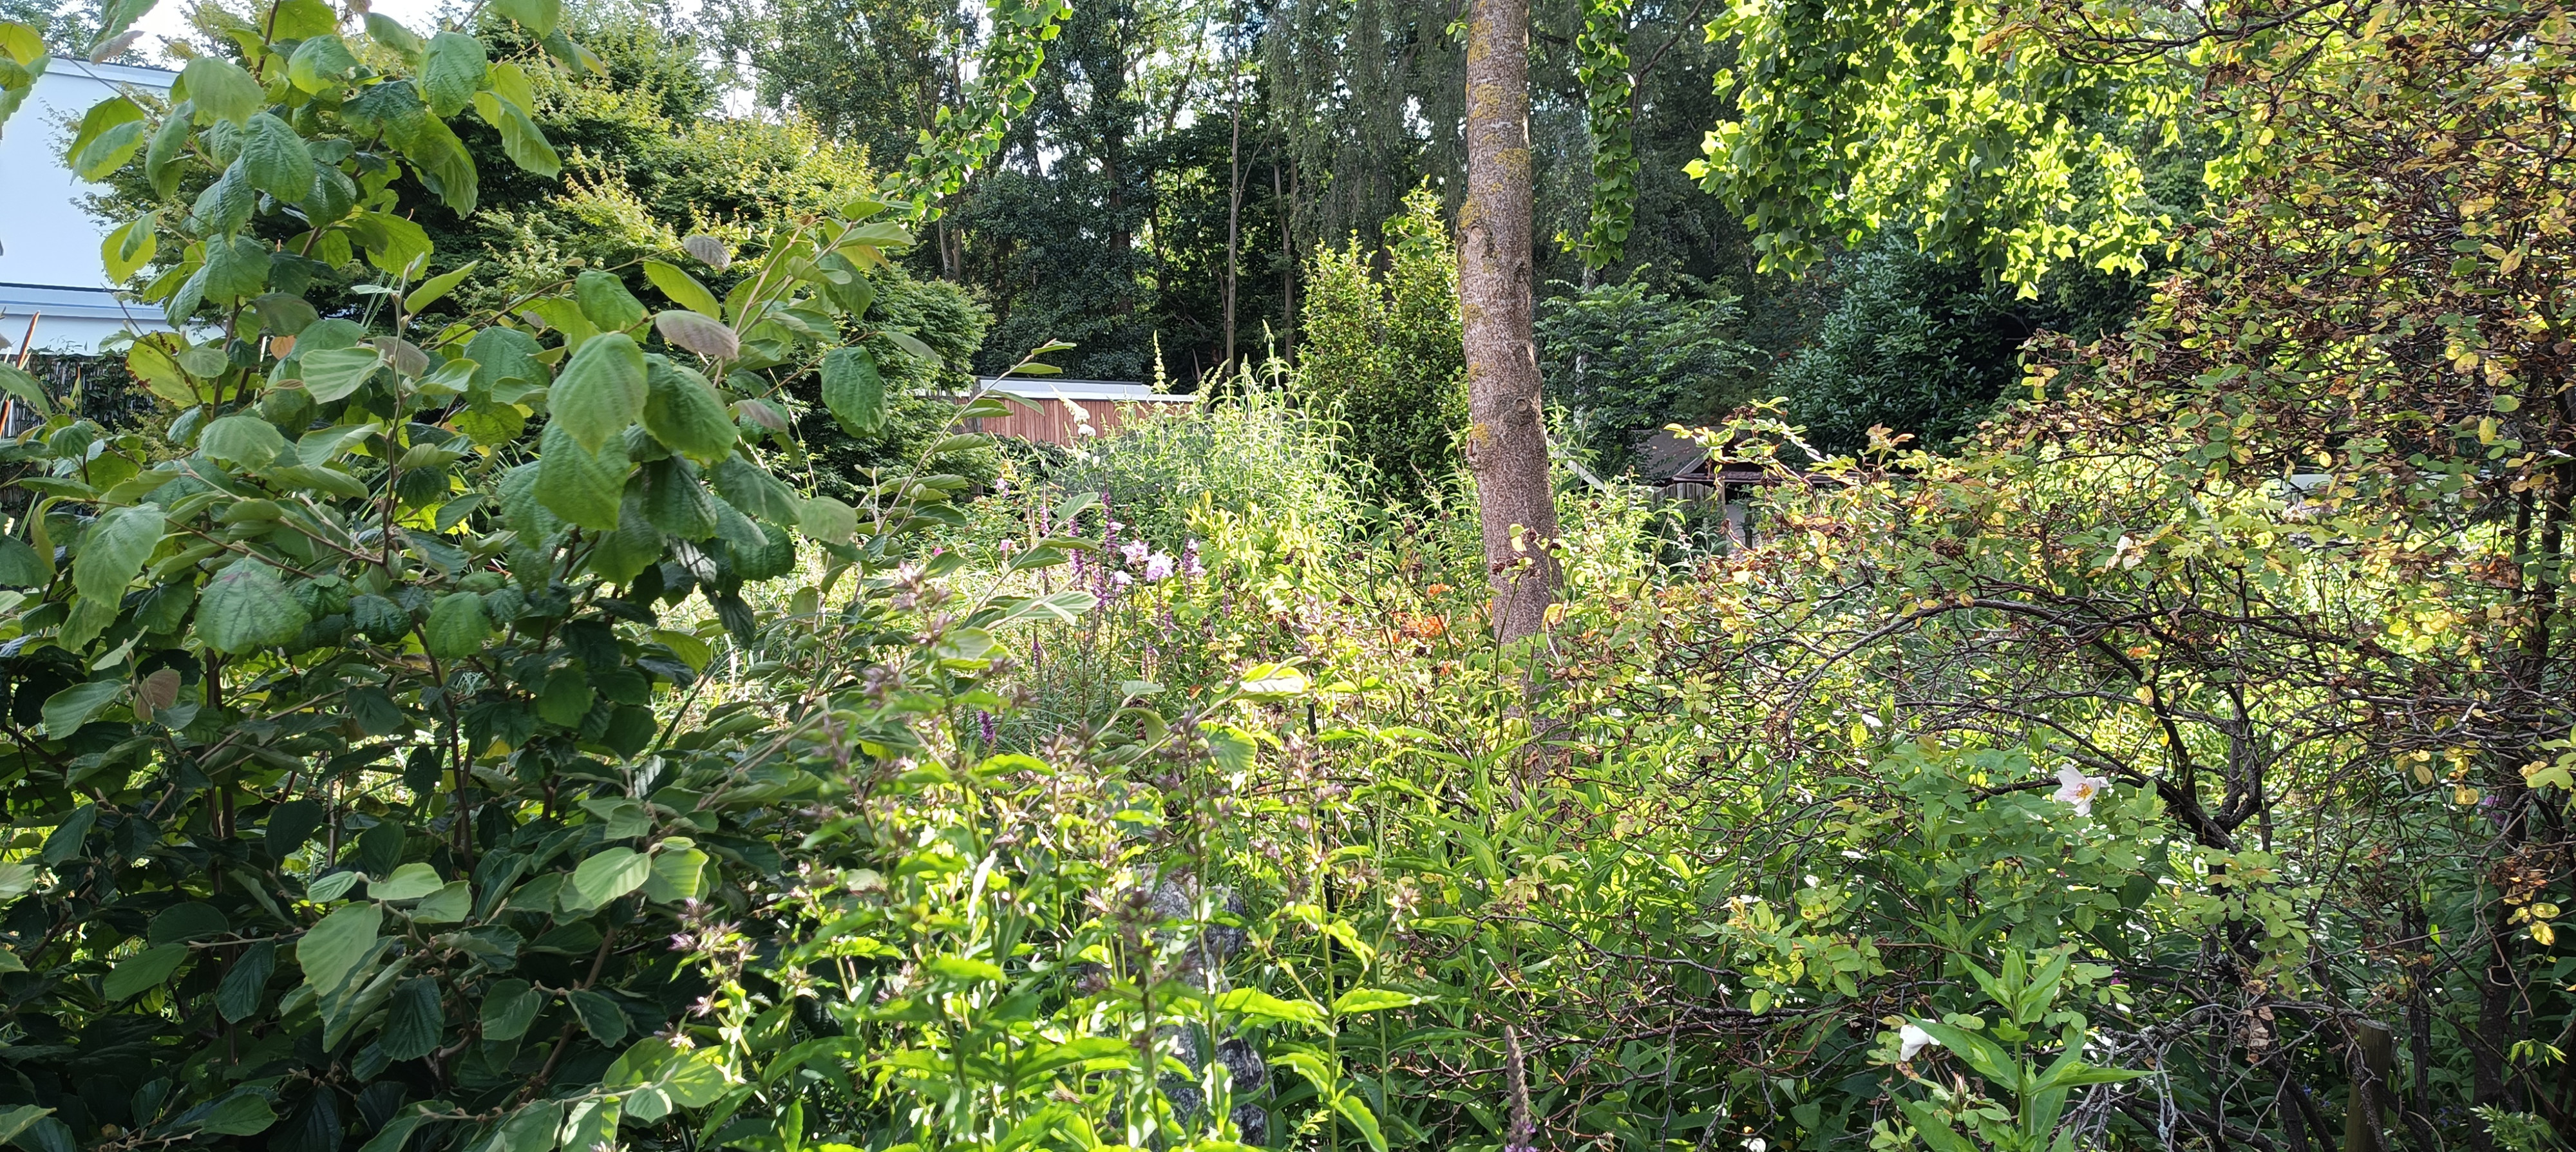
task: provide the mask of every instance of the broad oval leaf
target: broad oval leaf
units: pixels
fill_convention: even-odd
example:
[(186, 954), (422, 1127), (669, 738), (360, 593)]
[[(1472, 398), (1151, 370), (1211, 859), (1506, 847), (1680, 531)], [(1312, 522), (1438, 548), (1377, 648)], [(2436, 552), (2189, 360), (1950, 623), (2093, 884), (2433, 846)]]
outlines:
[(381, 906), (371, 901), (342, 905), (306, 932), (297, 945), (297, 961), (306, 983), (321, 992), (336, 986), (374, 947), (384, 914)]
[(259, 560), (245, 559), (232, 564), (210, 582), (202, 597), (198, 618), (198, 635), (211, 650), (231, 655), (282, 645), (296, 639), (311, 619), (309, 611), (286, 589), (275, 570)]
[(641, 888), (652, 874), (652, 860), (630, 848), (620, 846), (606, 849), (583, 860), (573, 873), (572, 886), (587, 906), (597, 907)]
[(585, 451), (597, 455), (612, 437), (620, 435), (641, 416), (649, 392), (644, 354), (625, 333), (610, 332), (581, 343), (548, 395), (552, 424), (561, 428)]
[(719, 321), (694, 311), (666, 310), (655, 316), (655, 328), (664, 339), (673, 345), (709, 359), (724, 360), (736, 358), (740, 351), (739, 338), (731, 328)]

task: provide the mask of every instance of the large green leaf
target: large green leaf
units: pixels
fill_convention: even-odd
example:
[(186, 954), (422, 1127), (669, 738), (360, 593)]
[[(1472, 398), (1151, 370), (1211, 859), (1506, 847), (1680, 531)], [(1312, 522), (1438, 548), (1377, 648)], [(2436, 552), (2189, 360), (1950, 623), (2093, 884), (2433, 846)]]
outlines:
[(217, 1104), (198, 1123), (200, 1132), (213, 1135), (246, 1136), (264, 1132), (275, 1123), (277, 1116), (267, 1100), (257, 1095), (246, 1092), (229, 1097)]
[(374, 348), (353, 347), (307, 351), (297, 356), (306, 390), (317, 403), (327, 403), (346, 398), (367, 381), (382, 364), (382, 356)]
[(546, 1001), (545, 993), (524, 980), (512, 979), (494, 982), (483, 999), (480, 1018), (482, 1035), (487, 1039), (502, 1041), (516, 1040), (525, 1033)]
[(319, 991), (327, 991), (335, 986), (374, 948), (384, 915), (382, 907), (372, 901), (342, 905), (306, 932), (297, 945), (297, 960), (306, 984)]
[(684, 307), (707, 318), (722, 320), (721, 303), (712, 291), (685, 270), (661, 261), (647, 259), (642, 265), (647, 278), (670, 299)]
[(567, 1000), (582, 1028), (595, 1040), (604, 1045), (615, 1045), (623, 1040), (628, 1031), (629, 1023), (624, 1013), (611, 998), (597, 991), (585, 989), (572, 992)]
[(197, 123), (209, 125), (219, 121), (228, 121), (236, 125), (246, 124), (266, 101), (263, 86), (238, 64), (219, 56), (201, 55), (188, 60), (175, 87), (191, 106)]
[(418, 899), (438, 890), (444, 882), (435, 869), (427, 863), (414, 862), (401, 865), (383, 879), (370, 884), (368, 894), (373, 899), (384, 901), (397, 901)]
[(100, 991), (109, 1001), (125, 1000), (162, 983), (189, 957), (190, 949), (184, 944), (157, 945), (121, 961), (101, 982)]
[(1237, 988), (1221, 994), (1216, 1001), (1217, 1010), (1239, 1014), (1257, 1020), (1312, 1025), (1322, 1025), (1327, 1018), (1323, 1007), (1306, 1000), (1284, 1000), (1257, 989)]
[(215, 998), (216, 1008), (226, 1020), (237, 1023), (257, 1013), (263, 999), (266, 985), (275, 968), (276, 946), (273, 941), (262, 941), (249, 947), (228, 969), (218, 986)]
[(606, 442), (596, 454), (584, 450), (558, 422), (549, 422), (540, 438), (539, 464), (532, 490), (539, 505), (571, 524), (595, 531), (610, 531), (618, 527), (625, 480), (630, 469), (621, 438)]
[(646, 317), (646, 309), (617, 276), (604, 271), (594, 269), (581, 272), (575, 279), (575, 295), (580, 313), (603, 332), (615, 332), (633, 327)]
[(823, 402), (845, 429), (854, 435), (873, 437), (883, 430), (887, 414), (887, 404), (883, 377), (871, 353), (866, 348), (853, 346), (833, 349), (824, 356), (821, 369), (821, 389)]
[(695, 899), (700, 895), (704, 871), (711, 858), (706, 853), (693, 847), (675, 846), (673, 842), (664, 842), (652, 856), (652, 871), (643, 887), (648, 899), (664, 902), (677, 902)]
[(241, 138), (241, 154), (247, 176), (255, 187), (289, 203), (302, 200), (311, 190), (315, 174), (315, 163), (303, 139), (285, 122), (265, 111), (250, 118)]
[(257, 470), (274, 460), (285, 446), (285, 439), (273, 424), (257, 416), (237, 414), (219, 418), (206, 425), (199, 435), (198, 445), (200, 452), (210, 458), (244, 469)]
[(460, 32), (439, 32), (428, 43), (419, 73), (421, 93), (432, 114), (442, 118), (453, 117), (466, 107), (483, 84), (488, 65), (483, 45), (475, 38)]
[(66, 737), (76, 730), (101, 708), (114, 700), (125, 688), (125, 681), (112, 679), (77, 684), (57, 692), (45, 699), (41, 711), (46, 733), (56, 739)]
[(458, 658), (478, 653), (494, 629), (481, 595), (470, 591), (456, 591), (441, 597), (436, 601), (424, 626), (425, 645), (431, 655), (443, 658)]
[(445, 1027), (438, 984), (434, 977), (422, 976), (404, 980), (393, 992), (388, 1002), (386, 1023), (378, 1041), (385, 1056), (397, 1061), (416, 1059), (436, 1049)]
[(631, 338), (620, 332), (610, 332), (581, 343), (548, 395), (552, 423), (563, 428), (575, 444), (593, 454), (636, 422), (643, 413), (649, 390), (644, 355)]
[(632, 849), (620, 846), (605, 849), (583, 860), (572, 876), (572, 887), (586, 906), (596, 908), (642, 887), (653, 873), (652, 860)]
[(703, 462), (714, 463), (730, 458), (739, 434), (721, 399), (701, 375), (658, 356), (650, 358), (648, 369), (649, 394), (642, 418), (647, 429), (663, 445)]
[(345, 86), (347, 79), (362, 66), (339, 35), (325, 34), (306, 38), (297, 46), (288, 62), (288, 77), (295, 87), (316, 94)]
[(198, 635), (210, 649), (227, 654), (237, 654), (283, 645), (297, 638), (311, 619), (309, 611), (284, 587), (277, 571), (259, 560), (245, 559), (233, 563), (210, 582), (201, 598), (197, 624)]
[(1984, 1036), (1937, 1021), (1915, 1020), (1914, 1024), (1945, 1048), (1958, 1055), (1982, 1076), (2003, 1091), (2017, 1093), (2023, 1089), (2019, 1065), (2001, 1045)]
[(82, 598), (111, 608), (117, 604), (163, 536), (166, 518), (158, 505), (138, 505), (112, 509), (101, 515), (81, 537), (73, 564), (74, 586)]

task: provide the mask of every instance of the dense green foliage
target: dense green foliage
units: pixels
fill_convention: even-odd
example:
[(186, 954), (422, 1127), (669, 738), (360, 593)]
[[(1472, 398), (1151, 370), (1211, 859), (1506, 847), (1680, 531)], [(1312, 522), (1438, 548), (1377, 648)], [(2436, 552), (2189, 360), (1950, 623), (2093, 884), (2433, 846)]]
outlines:
[(1786, 360), (1771, 378), (1771, 390), (1788, 398), (1787, 415), (1822, 452), (1856, 454), (1870, 444), (1870, 428), (1879, 425), (1928, 447), (1947, 448), (1993, 413), (1999, 400), (2023, 379), (2022, 345), (2044, 331), (2088, 341), (2124, 324), (2143, 292), (2135, 280), (2065, 269), (2043, 280), (2040, 296), (2028, 299), (1972, 267), (1913, 249), (1906, 240), (1879, 243), (1838, 263), (1834, 280), (1839, 297), (1808, 345)]
[(1384, 503), (1440, 487), (1460, 466), (1457, 443), (1466, 414), (1465, 365), (1461, 344), (1456, 272), (1448, 232), (1428, 191), (1410, 197), (1404, 215), (1388, 223), (1389, 242), (1381, 273), (1377, 257), (1354, 236), (1342, 247), (1317, 249), (1301, 316), (1302, 340), (1296, 386), (1301, 399), (1340, 430), (1343, 464), (1356, 488)]
[(1733, 297), (1698, 294), (1707, 286), (1684, 281), (1681, 293), (1656, 288), (1642, 273), (1542, 301), (1536, 326), (1548, 399), (1569, 409), (1570, 433), (1589, 446), (1609, 472), (1623, 470), (1636, 440), (1674, 423), (1697, 425), (1719, 422), (1735, 406), (1757, 398), (1765, 366), (1759, 350), (1743, 340), (1744, 313)]
[[(1433, 193), (1380, 234), (1311, 247), (1294, 358), (1204, 379), (1199, 406), (1007, 459), (981, 497), (960, 461), (1002, 460), (948, 422), (1008, 409), (906, 397), (982, 354), (971, 296), (897, 271), (912, 234), (846, 153), (859, 186), (745, 228), (637, 211), (502, 312), (434, 244), (490, 215), (503, 160), (586, 172), (546, 115), (625, 49), (541, 35), (550, 7), (502, 0), (488, 39), (417, 33), (287, 0), (190, 71), (174, 108), (108, 102), (69, 141), (84, 170), (136, 169), (108, 254), (191, 329), (124, 350), (169, 427), (111, 428), (63, 410), (0, 447), (0, 784), (0, 1133), (31, 1152), (145, 1152), (182, 1143), (306, 1152), (584, 1152), (601, 1145), (767, 1152), (1449, 1150), (2548, 1152), (2576, 1132), (2576, 962), (2555, 947), (2576, 874), (2576, 508), (2576, 14), (2560, 3), (2211, 9), (1733, 6), (1712, 57), (1748, 44), (1741, 184), (1787, 181), (1777, 222), (1835, 256), (1837, 298), (1783, 419), (1762, 405), (1767, 303), (1644, 275), (1566, 284), (1546, 310), (1549, 383), (1594, 440), (1675, 418), (1767, 483), (1748, 493), (1749, 535), (1693, 551), (1633, 486), (1560, 476), (1562, 597), (1539, 637), (1495, 644), (1480, 526), (1451, 491), (1456, 303)], [(2182, 224), (2144, 301), (2086, 265), (2126, 241), (2120, 205), (2022, 198), (2056, 168), (2149, 154), (2078, 119), (2172, 79), (2203, 94), (2182, 136), (2229, 140), (2204, 220)], [(1053, 214), (1110, 196), (1108, 131), (1191, 98), (1160, 65), (1093, 87), (1178, 33), (1114, 5), (1026, 95), (1080, 165)], [(1364, 113), (1448, 65), (1435, 10), (1337, 4), (1259, 13), (1303, 48), (1227, 44)], [(1011, 73), (975, 86), (903, 172), (968, 217), (985, 129), (1012, 119)], [(1155, 170), (1130, 237), (1142, 249), (1186, 177), (1201, 247), (1233, 121), (1199, 116), (1189, 166)], [(1440, 105), (1306, 129), (1318, 140), (1371, 139), (1435, 178)], [(1945, 185), (1934, 159), (2028, 135), (2030, 169)], [(1313, 50), (1413, 37), (1400, 83)], [(1608, 6), (1649, 96), (1659, 13)], [(1669, 242), (1646, 165), (1629, 260)], [(1814, 218), (1850, 210), (1892, 222), (1866, 244)], [(1044, 42), (1048, 11), (1010, 4), (1017, 47)], [(931, 233), (917, 274), (986, 241)], [(1055, 142), (995, 143), (1021, 177)], [(1637, 151), (1655, 156), (1659, 102), (1640, 96)], [(25, 74), (44, 44), (30, 29), (0, 45)], [(45, 409), (40, 382), (0, 369), (11, 395)], [(1811, 96), (1845, 121), (1785, 119)]]

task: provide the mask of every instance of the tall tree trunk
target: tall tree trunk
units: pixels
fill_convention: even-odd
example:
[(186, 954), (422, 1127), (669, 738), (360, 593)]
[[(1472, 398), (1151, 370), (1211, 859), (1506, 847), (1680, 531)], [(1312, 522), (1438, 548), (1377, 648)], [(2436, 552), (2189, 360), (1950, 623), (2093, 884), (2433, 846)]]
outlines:
[[(1282, 359), (1291, 358), (1296, 319), (1294, 287), (1297, 264), (1294, 239), (1294, 196), (1293, 166), (1289, 168), (1290, 179), (1283, 185), (1281, 163), (1273, 161), (1274, 202), (1278, 205), (1279, 225), (1282, 244), (1281, 274), (1282, 278), (1282, 311), (1276, 355)], [(1280, 148), (1284, 151), (1287, 144), (1283, 141)]]
[(1233, 57), (1228, 78), (1230, 127), (1229, 174), (1230, 193), (1223, 292), (1223, 364), (1219, 371), (1229, 371), (1236, 357), (1238, 270), (1240, 247), (1240, 217), (1243, 195), (1243, 179), (1241, 157), (1241, 74), (1239, 53), (1229, 52)]
[(1494, 594), (1493, 625), (1505, 641), (1542, 631), (1556, 586), (1557, 566), (1549, 549), (1556, 535), (1539, 374), (1533, 339), (1533, 201), (1528, 88), (1528, 0), (1472, 0), (1469, 10), (1465, 113), (1467, 195), (1461, 217), (1460, 288), (1470, 413), (1464, 451), (1477, 483), (1484, 549)]

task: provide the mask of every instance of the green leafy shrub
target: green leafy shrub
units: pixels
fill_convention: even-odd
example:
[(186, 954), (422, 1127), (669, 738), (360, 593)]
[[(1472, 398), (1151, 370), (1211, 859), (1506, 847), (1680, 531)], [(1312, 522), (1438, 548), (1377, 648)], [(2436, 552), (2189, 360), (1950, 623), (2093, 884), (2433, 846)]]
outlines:
[[(1248, 368), (1234, 397), (1204, 400), (1196, 413), (1130, 421), (1097, 436), (1085, 437), (1046, 468), (1047, 489), (1062, 495), (1098, 493), (1107, 517), (1122, 524), (1122, 540), (1144, 540), (1175, 553), (1194, 537), (1214, 548), (1242, 547), (1258, 553), (1250, 537), (1264, 524), (1305, 540), (1310, 560), (1320, 543), (1339, 540), (1354, 521), (1349, 492), (1341, 476), (1335, 442), (1324, 435), (1311, 417), (1291, 408), (1277, 390), (1264, 390)], [(1245, 535), (1219, 541), (1219, 516), (1244, 523)]]
[(1671, 423), (1709, 424), (1757, 393), (1765, 366), (1760, 351), (1742, 339), (1743, 311), (1733, 296), (1709, 296), (1707, 285), (1684, 278), (1680, 286), (1693, 295), (1654, 290), (1637, 270), (1621, 282), (1584, 288), (1559, 283), (1570, 292), (1539, 301), (1536, 331), (1547, 398), (1572, 412), (1574, 431), (1589, 444), (1608, 474), (1624, 470), (1636, 440)]
[(2040, 298), (2025, 299), (1975, 266), (1917, 250), (1901, 239), (1882, 241), (1844, 258), (1836, 270), (1841, 296), (1809, 345), (1780, 365), (1771, 388), (1788, 399), (1788, 421), (1806, 428), (1809, 442), (1827, 453), (1855, 453), (1866, 447), (1873, 424), (1915, 437), (1915, 443), (1937, 448), (1949, 447), (1990, 415), (2001, 397), (2021, 380), (2020, 346), (2042, 330), (2064, 332), (2088, 340), (2124, 322), (2139, 296), (2135, 280), (2064, 269), (2043, 281)]
[[(530, 171), (548, 168), (551, 147), (529, 117), (530, 70), (581, 65), (550, 4), (500, 4), (543, 54), (500, 60), (464, 32), (424, 36), (377, 15), (351, 26), (315, 0), (278, 0), (255, 21), (208, 11), (229, 51), (190, 62), (166, 110), (114, 95), (85, 115), (69, 151), (85, 172), (133, 167), (156, 195), (107, 242), (112, 265), (168, 260), (141, 290), (182, 331), (135, 338), (126, 366), (177, 413), (161, 446), (65, 412), (0, 449), (17, 507), (0, 544), (0, 767), (14, 829), (0, 871), (0, 969), (17, 1053), (47, 1053), (0, 1083), (12, 1131), (44, 1148), (255, 1137), (296, 1152), (424, 1144), (529, 1152), (618, 1141), (619, 1123), (667, 1129), (725, 1089), (708, 1058), (635, 1042), (675, 1028), (706, 989), (667, 940), (713, 909), (741, 909), (792, 872), (781, 821), (833, 787), (831, 778), (757, 752), (771, 719), (737, 702), (695, 709), (719, 648), (760, 632), (743, 586), (793, 569), (800, 546), (822, 550), (840, 573), (900, 559), (899, 535), (954, 518), (936, 478), (873, 492), (865, 510), (782, 483), (769, 464), (792, 449), (779, 389), (820, 361), (876, 372), (842, 328), (903, 343), (869, 318), (868, 271), (909, 237), (864, 199), (768, 235), (765, 253), (739, 262), (719, 238), (694, 235), (639, 264), (654, 309), (613, 270), (565, 268), (509, 310), (426, 324), (467, 271), (424, 277), (438, 254), (415, 216), (476, 213), (484, 171), (448, 121), (470, 108)], [(882, 381), (821, 397), (855, 435), (885, 427)], [(355, 314), (323, 316), (304, 288), (346, 284)], [(31, 378), (0, 367), (7, 391), (43, 407)], [(698, 626), (670, 610), (694, 595), (713, 610)], [(699, 278), (741, 272), (720, 296)]]
[(1382, 503), (1409, 502), (1444, 484), (1459, 467), (1458, 438), (1466, 424), (1465, 367), (1452, 245), (1435, 196), (1425, 188), (1408, 196), (1405, 212), (1389, 221), (1384, 274), (1376, 271), (1378, 255), (1362, 250), (1356, 234), (1344, 249), (1319, 248), (1308, 271), (1294, 389), (1302, 401), (1337, 427), (1341, 468), (1364, 497)]

